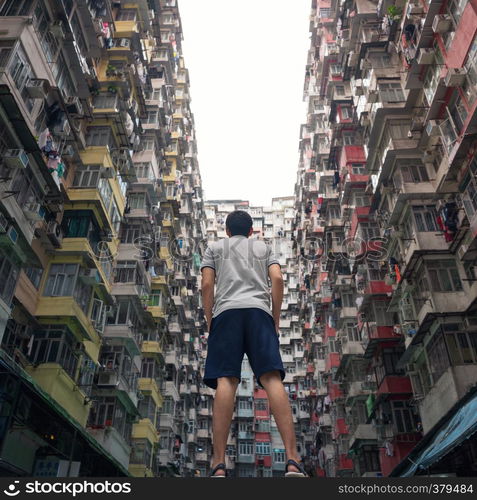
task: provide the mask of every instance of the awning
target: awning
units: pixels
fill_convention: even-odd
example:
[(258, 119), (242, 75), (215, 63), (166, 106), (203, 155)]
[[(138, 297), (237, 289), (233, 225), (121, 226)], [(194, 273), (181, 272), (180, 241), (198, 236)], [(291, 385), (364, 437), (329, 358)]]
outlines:
[(464, 397), (465, 401), (457, 402), (458, 410), (453, 409), (448, 413), (453, 416), (445, 418), (443, 423), (436, 425), (436, 430), (431, 430), (428, 434), (403, 462), (397, 466), (390, 476), (409, 477), (414, 475), (421, 470), (426, 470), (441, 459), (456, 447), (477, 432), (477, 385), (470, 392), (468, 397)]

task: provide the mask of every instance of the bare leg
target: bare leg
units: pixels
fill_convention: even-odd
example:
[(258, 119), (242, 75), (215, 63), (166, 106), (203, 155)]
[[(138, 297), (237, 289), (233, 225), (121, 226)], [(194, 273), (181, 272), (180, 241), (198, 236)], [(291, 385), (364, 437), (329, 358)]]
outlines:
[[(287, 394), (281, 380), (279, 371), (273, 371), (265, 374), (260, 377), (260, 381), (267, 393), (271, 408), (272, 413), (274, 417), (284, 444), (287, 458), (300, 462), (301, 459), (297, 452), (295, 431), (291, 409)], [(289, 465), (289, 471), (294, 472), (299, 472), (296, 467)]]
[[(227, 440), (233, 413), (235, 396), (236, 391), (238, 384), (238, 379), (234, 377), (222, 377), (217, 379), (217, 389), (215, 395), (213, 407), (213, 451), (212, 468), (219, 464), (225, 462), (225, 455)], [(225, 471), (219, 470), (215, 475), (224, 475)]]

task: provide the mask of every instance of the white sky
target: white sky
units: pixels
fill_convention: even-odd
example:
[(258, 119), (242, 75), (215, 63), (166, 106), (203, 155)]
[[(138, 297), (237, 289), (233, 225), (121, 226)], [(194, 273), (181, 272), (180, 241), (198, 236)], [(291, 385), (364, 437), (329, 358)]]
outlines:
[(303, 89), (307, 52), (309, 48), (309, 18), (311, 7), (311, 0), (180, 0), (179, 4), (184, 33), (183, 52), (190, 74), (192, 103), (191, 108), (195, 118), (200, 167), (206, 199), (245, 199), (256, 205), (271, 205), (271, 197), (293, 195), (298, 159), (299, 126), (306, 118), (303, 96)]

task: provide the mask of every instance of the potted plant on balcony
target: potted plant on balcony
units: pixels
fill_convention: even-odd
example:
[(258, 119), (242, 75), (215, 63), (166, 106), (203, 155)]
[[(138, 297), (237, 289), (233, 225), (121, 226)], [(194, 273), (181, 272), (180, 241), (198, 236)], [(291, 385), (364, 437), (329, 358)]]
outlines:
[(399, 21), (400, 19), (402, 14), (402, 10), (401, 8), (396, 6), (397, 5), (392, 5), (388, 7), (386, 16), (390, 25), (394, 23), (392, 22)]

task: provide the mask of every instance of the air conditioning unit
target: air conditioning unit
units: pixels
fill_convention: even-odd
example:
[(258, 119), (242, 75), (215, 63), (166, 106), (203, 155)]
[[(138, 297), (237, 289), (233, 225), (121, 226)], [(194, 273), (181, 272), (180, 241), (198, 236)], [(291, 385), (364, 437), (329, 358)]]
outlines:
[(79, 275), (79, 278), (85, 283), (90, 285), (94, 285), (99, 283), (101, 281), (99, 273), (96, 269), (85, 268), (81, 268)]
[(468, 331), (476, 332), (477, 330), (477, 317), (473, 317), (468, 316), (463, 319), (463, 325), (465, 330)]
[(50, 221), (48, 224), (47, 231), (47, 235), (49, 239), (53, 246), (57, 248), (61, 247), (62, 240), (63, 236), (61, 227), (59, 223), (55, 221)]
[(407, 13), (408, 16), (421, 14), (425, 11), (424, 10), (423, 6), (417, 3), (409, 3)]
[(378, 100), (378, 91), (376, 90), (370, 90), (368, 94), (367, 102), (370, 103), (376, 103)]
[(117, 44), (116, 46), (118, 47), (129, 48), (131, 44), (131, 40), (127, 38), (121, 38)]
[(435, 52), (433, 48), (421, 48), (418, 53), (417, 60), (418, 64), (425, 65), (429, 65), (433, 63), (434, 62)]
[(466, 245), (462, 244), (459, 248), (457, 252), (457, 254), (460, 260), (463, 260), (464, 256), (468, 249), (468, 245)]
[(432, 29), (434, 33), (444, 34), (445, 33), (449, 31), (451, 27), (451, 19), (450, 15), (444, 14), (442, 15), (436, 15), (434, 18), (432, 25)]
[(97, 385), (100, 386), (114, 386), (118, 385), (118, 378), (116, 373), (114, 372), (101, 372), (98, 374), (98, 378)]
[(363, 70), (371, 69), (372, 68), (372, 64), (370, 60), (368, 59), (363, 58), (360, 63), (360, 69)]
[(49, 93), (50, 87), (48, 80), (44, 79), (31, 79), (26, 86), (26, 90), (30, 98), (37, 99), (45, 99)]
[(467, 72), (465, 68), (449, 68), (447, 73), (444, 79), (444, 82), (447, 87), (452, 87), (463, 86)]
[(62, 151), (61, 154), (62, 157), (70, 158), (74, 156), (75, 152), (74, 147), (71, 145), (66, 145)]
[(69, 114), (76, 115), (83, 115), (83, 107), (80, 100), (77, 96), (68, 96), (65, 101), (66, 107)]
[(65, 138), (69, 137), (71, 133), (71, 127), (66, 117), (64, 117), (59, 124), (58, 124), (54, 126), (52, 131), (54, 135)]
[(5, 152), (3, 159), (6, 166), (10, 168), (23, 168), (23, 169), (27, 167), (29, 163), (29, 159), (27, 153), (22, 149), (10, 149)]
[(17, 230), (13, 227), (15, 226), (10, 226), (6, 231), (5, 233), (1, 234), (0, 235), (0, 241), (5, 242), (11, 245), (12, 244), (16, 244), (18, 237), (19, 236)]
[(103, 178), (108, 179), (112, 179), (115, 177), (115, 173), (114, 168), (106, 167), (102, 167), (100, 171), (102, 179)]
[(440, 129), (439, 124), (440, 126), (440, 121), (438, 120), (429, 120), (426, 125), (426, 132), (428, 136), (438, 136), (440, 133)]
[(23, 211), (26, 217), (30, 220), (35, 221), (39, 221), (43, 219), (45, 215), (45, 210), (41, 204), (37, 203), (28, 203), (23, 207)]
[(6, 233), (9, 225), (8, 222), (7, 218), (5, 217), (3, 213), (0, 212), (0, 233)]
[(61, 40), (65, 38), (66, 36), (65, 30), (63, 24), (61, 20), (50, 23), (49, 29), (52, 34), (58, 39)]

